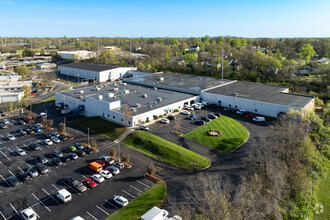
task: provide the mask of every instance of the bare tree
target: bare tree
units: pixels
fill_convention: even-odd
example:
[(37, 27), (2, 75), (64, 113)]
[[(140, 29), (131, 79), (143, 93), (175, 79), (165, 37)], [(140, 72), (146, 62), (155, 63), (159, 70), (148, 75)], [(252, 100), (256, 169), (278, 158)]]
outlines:
[(46, 125), (47, 123), (47, 118), (43, 117), (41, 119), (40, 117), (40, 122), (42, 125)]
[(151, 175), (155, 174), (156, 172), (156, 168), (154, 164), (153, 163), (149, 163), (147, 166), (147, 168), (146, 168), (148, 173)]
[(31, 114), (31, 119), (35, 121), (37, 117), (37, 114), (33, 112)]
[(47, 127), (52, 127), (53, 125), (53, 120), (52, 119), (48, 119), (46, 123), (47, 123)]
[(65, 128), (65, 124), (63, 123), (59, 123), (58, 127), (58, 131), (59, 133), (63, 133)]
[(130, 154), (124, 154), (123, 153), (122, 158), (121, 160), (128, 163), (130, 162), (130, 158), (131, 158)]
[(96, 148), (97, 148), (97, 141), (93, 139), (93, 141), (92, 139), (90, 143), (91, 147)]
[(176, 131), (180, 130), (181, 126), (180, 121), (177, 119), (175, 119), (174, 122), (174, 126), (173, 127), (175, 130)]
[(112, 147), (110, 151), (110, 156), (115, 157), (117, 156), (117, 148)]

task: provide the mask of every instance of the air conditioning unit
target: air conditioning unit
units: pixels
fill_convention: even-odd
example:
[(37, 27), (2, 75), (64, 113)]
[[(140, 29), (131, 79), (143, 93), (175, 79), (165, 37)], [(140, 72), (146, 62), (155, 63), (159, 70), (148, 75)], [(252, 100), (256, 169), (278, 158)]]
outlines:
[(159, 77), (158, 80), (160, 81), (164, 81), (164, 77)]
[(108, 92), (107, 97), (110, 98), (114, 97), (114, 93), (109, 93)]
[(135, 106), (136, 108), (140, 108), (141, 106), (141, 104), (140, 103), (136, 103)]
[(102, 89), (98, 87), (97, 86), (96, 91), (100, 91)]
[(153, 90), (157, 91), (158, 90), (157, 87), (153, 87)]
[(98, 95), (98, 99), (101, 100), (103, 99), (103, 95), (99, 94), (101, 95)]
[(141, 98), (142, 97), (143, 98), (147, 98), (147, 94), (142, 94)]
[(157, 97), (156, 100), (157, 102), (161, 102), (162, 101), (162, 97)]
[(79, 93), (79, 94), (83, 94), (84, 92), (84, 90), (80, 90)]

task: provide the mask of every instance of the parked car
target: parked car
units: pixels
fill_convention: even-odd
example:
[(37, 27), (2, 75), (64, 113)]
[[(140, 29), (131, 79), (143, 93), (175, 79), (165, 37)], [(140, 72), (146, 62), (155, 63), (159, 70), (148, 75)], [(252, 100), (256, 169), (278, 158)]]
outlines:
[(217, 117), (221, 117), (221, 113), (217, 112), (218, 113), (214, 113)]
[(197, 114), (193, 114), (188, 117), (189, 120), (193, 120), (197, 118)]
[(60, 139), (54, 136), (52, 136), (51, 139), (53, 143), (60, 143)]
[(79, 143), (75, 143), (74, 146), (77, 150), (82, 150), (84, 147)]
[(106, 165), (106, 163), (102, 160), (96, 160), (95, 162), (101, 165), (103, 166), (101, 167), (105, 167)]
[(78, 155), (75, 153), (70, 153), (69, 156), (71, 160), (75, 160), (78, 159)]
[(89, 188), (94, 188), (98, 185), (97, 184), (94, 180), (90, 178), (87, 178), (83, 180), (83, 184)]
[(265, 122), (265, 117), (261, 117), (257, 116), (259, 117), (254, 117), (253, 120), (255, 122)]
[(32, 208), (28, 208), (20, 212), (20, 217), (21, 215), (23, 219), (26, 220), (37, 220), (37, 215), (33, 209)]
[(35, 143), (31, 143), (30, 146), (31, 149), (35, 151), (36, 150), (41, 150), (40, 146), (39, 145)]
[(30, 167), (32, 168), (28, 168), (27, 172), (29, 176), (33, 178), (38, 176), (39, 175), (38, 171), (34, 168)]
[(241, 115), (242, 114), (247, 111), (245, 109), (241, 109), (237, 111), (236, 112), (236, 113)]
[(182, 114), (185, 115), (189, 115), (192, 114), (188, 111), (182, 111)]
[(55, 193), (55, 196), (62, 204), (70, 202), (72, 200), (72, 196), (70, 192), (65, 189), (62, 189), (60, 190)]
[(41, 123), (37, 123), (33, 126), (41, 128), (42, 126), (42, 124)]
[(101, 156), (100, 159), (104, 161), (107, 165), (111, 165), (114, 164), (115, 161), (108, 156)]
[(52, 136), (52, 134), (50, 133), (48, 134), (44, 134), (45, 139), (50, 139)]
[(51, 135), (57, 138), (60, 136), (59, 132), (55, 132), (51, 133)]
[(202, 106), (201, 104), (197, 104), (193, 106), (195, 110), (201, 110)]
[(65, 181), (63, 182), (69, 185), (73, 185), (74, 182), (77, 181), (74, 177), (70, 176), (66, 176), (68, 177), (65, 177), (61, 180)]
[(36, 168), (40, 174), (45, 174), (49, 172), (48, 168), (44, 165), (41, 163), (36, 163)]
[(39, 127), (34, 127), (33, 130), (38, 133), (42, 131), (43, 130)]
[(9, 141), (13, 141), (17, 139), (13, 136), (14, 135), (9, 134), (6, 136), (6, 139)]
[(37, 161), (43, 163), (41, 164), (46, 164), (48, 161), (48, 159), (43, 155), (38, 155), (37, 157)]
[(3, 123), (0, 123), (0, 128), (3, 129), (7, 129), (9, 127)]
[(170, 120), (175, 120), (177, 118), (173, 115), (169, 115), (166, 117)]
[(129, 202), (128, 201), (125, 197), (121, 196), (115, 196), (113, 199), (114, 202), (119, 205), (123, 207), (128, 205)]
[(16, 148), (16, 153), (18, 156), (22, 156), (26, 155), (25, 149), (24, 151), (22, 148), (18, 148), (17, 150)]
[(83, 183), (76, 180), (72, 185), (73, 188), (77, 191), (81, 193), (86, 191), (87, 189), (87, 188)]
[(35, 131), (29, 128), (26, 128), (25, 131), (27, 134), (33, 134), (34, 132)]
[(148, 131), (149, 129), (149, 127), (143, 124), (140, 124), (139, 128), (141, 129), (139, 130), (143, 130)]
[(63, 163), (67, 162), (71, 160), (69, 156), (66, 155), (61, 157), (60, 158)]
[(25, 121), (20, 119), (20, 120), (17, 121), (17, 123), (21, 125), (25, 125), (26, 124)]
[(10, 124), (9, 120), (5, 119), (3, 119), (2, 123), (4, 123), (6, 125)]
[(202, 116), (201, 119), (202, 120), (206, 122), (210, 122), (212, 120), (210, 118), (206, 116)]
[(26, 123), (30, 123), (31, 121), (31, 119), (26, 117), (22, 117), (21, 120), (22, 120)]
[(249, 118), (253, 118), (255, 116), (251, 113), (247, 113), (243, 115), (245, 116), (243, 117)]
[(108, 179), (112, 177), (112, 175), (110, 171), (106, 170), (102, 170), (98, 173), (101, 175), (106, 179)]
[(185, 106), (185, 109), (190, 111), (194, 111), (195, 110), (194, 107), (190, 106)]
[(160, 121), (160, 123), (162, 123), (167, 124), (171, 122), (166, 118), (162, 118)]
[(28, 173), (24, 172), (22, 172), (18, 174), (18, 178), (21, 182), (25, 182), (26, 180), (30, 180), (31, 178)]
[(68, 140), (66, 139), (68, 138), (64, 135), (60, 135), (58, 138), (62, 141)]
[(86, 154), (88, 154), (92, 153), (91, 149), (88, 147), (84, 147), (83, 150)]
[(43, 112), (41, 112), (40, 115), (40, 117), (47, 117), (47, 114)]
[(87, 155), (86, 154), (86, 152), (82, 150), (76, 150), (75, 153), (80, 157)]
[(95, 181), (95, 182), (99, 184), (100, 183), (104, 182), (106, 180), (102, 177), (103, 176), (99, 174), (95, 174), (90, 177)]
[(70, 146), (66, 149), (70, 152), (75, 152), (76, 151), (76, 147), (74, 146)]
[(52, 163), (57, 166), (59, 166), (63, 164), (61, 160), (62, 159), (60, 159), (57, 157), (56, 157), (52, 159)]
[(49, 145), (53, 145), (53, 142), (49, 139), (45, 139), (44, 142), (44, 144)]
[(216, 119), (218, 117), (216, 115), (212, 113), (208, 113), (207, 116), (208, 117), (211, 119)]
[(118, 161), (119, 162), (116, 162), (112, 165), (114, 166), (120, 168), (118, 169), (123, 169), (124, 168), (124, 164), (123, 163)]
[(63, 156), (63, 153), (58, 150), (54, 150), (52, 154), (56, 157), (58, 157), (59, 158)]
[(206, 122), (203, 120), (195, 120), (193, 123), (196, 125), (204, 125)]
[(119, 168), (114, 166), (109, 166), (105, 168), (107, 169), (106, 170), (110, 171), (113, 175), (118, 175), (120, 172)]
[(12, 176), (8, 178), (7, 181), (11, 187), (14, 187), (20, 184), (20, 182), (16, 176)]

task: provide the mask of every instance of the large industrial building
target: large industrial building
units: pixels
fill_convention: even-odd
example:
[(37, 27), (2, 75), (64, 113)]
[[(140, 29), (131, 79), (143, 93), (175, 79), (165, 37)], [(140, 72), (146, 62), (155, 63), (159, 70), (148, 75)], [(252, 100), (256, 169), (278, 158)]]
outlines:
[(68, 60), (73, 60), (78, 61), (86, 59), (88, 59), (96, 57), (96, 52), (90, 51), (85, 51), (81, 50), (79, 51), (58, 51), (57, 54), (61, 59)]
[(306, 110), (312, 110), (314, 107), (314, 97), (288, 93), (288, 88), (284, 87), (264, 84), (231, 80), (222, 80), (218, 78), (200, 76), (185, 74), (170, 73), (144, 74), (138, 71), (136, 75), (132, 72), (129, 74), (136, 77), (126, 78), (122, 81), (109, 83), (97, 86), (63, 92), (55, 94), (55, 101), (57, 106), (65, 107), (86, 116), (99, 116), (122, 125), (135, 126), (147, 120), (153, 120), (153, 116), (172, 112), (176, 109), (183, 109), (185, 105), (190, 105), (196, 102), (205, 102), (218, 105), (222, 107), (229, 107), (239, 109), (244, 109), (251, 112), (266, 116), (277, 117), (285, 113), (291, 108), (301, 111)]
[(137, 70), (137, 68), (135, 67), (117, 67), (109, 65), (104, 64), (86, 63), (68, 63), (70, 64), (66, 64), (58, 66), (58, 69), (59, 73), (64, 75), (87, 79), (89, 80), (101, 82), (111, 81), (120, 79), (124, 77), (128, 77), (129, 75), (129, 71)]

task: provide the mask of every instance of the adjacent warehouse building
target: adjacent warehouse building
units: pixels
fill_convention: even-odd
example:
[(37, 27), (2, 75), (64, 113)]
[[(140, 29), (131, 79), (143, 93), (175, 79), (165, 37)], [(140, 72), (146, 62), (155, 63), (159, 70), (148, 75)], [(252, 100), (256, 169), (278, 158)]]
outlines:
[(229, 107), (239, 109), (244, 109), (251, 112), (272, 117), (277, 117), (286, 112), (291, 108), (301, 111), (306, 110), (312, 110), (314, 107), (314, 97), (288, 93), (289, 89), (285, 87), (232, 80), (223, 80), (216, 78), (184, 74), (161, 73), (157, 74), (130, 74), (138, 77), (124, 79), (123, 82), (111, 83), (82, 89), (63, 92), (55, 94), (55, 102), (57, 106), (66, 106), (68, 109), (75, 110), (79, 109), (81, 114), (88, 116), (100, 116), (106, 119), (122, 125), (135, 126), (147, 120), (153, 120), (153, 116), (172, 112), (176, 109), (183, 109), (185, 105), (190, 105), (196, 102), (206, 102), (224, 107)]
[(28, 86), (33, 82), (29, 81), (19, 81), (17, 80), (21, 79), (21, 76), (14, 74), (2, 74), (4, 75), (0, 75), (0, 103), (11, 102), (15, 102), (20, 100), (24, 95), (24, 86)]
[(61, 59), (66, 60), (73, 60), (78, 61), (86, 59), (88, 59), (96, 57), (96, 52), (90, 51), (86, 51), (80, 50), (82, 51), (58, 51), (57, 54)]
[(128, 77), (129, 75), (129, 71), (135, 70), (138, 68), (134, 67), (117, 67), (109, 65), (104, 64), (86, 63), (69, 63), (71, 64), (66, 64), (58, 66), (58, 70), (60, 74), (71, 76), (88, 79), (91, 80), (101, 82), (111, 81), (123, 78), (124, 77)]

